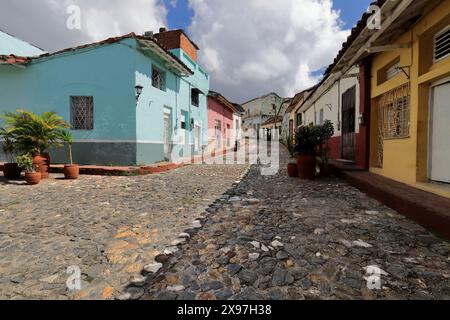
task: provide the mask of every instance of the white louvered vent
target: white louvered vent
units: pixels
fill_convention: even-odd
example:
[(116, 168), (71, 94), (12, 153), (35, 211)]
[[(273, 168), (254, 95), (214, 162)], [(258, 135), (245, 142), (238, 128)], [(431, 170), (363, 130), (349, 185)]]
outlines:
[(436, 62), (441, 60), (449, 56), (450, 54), (450, 25), (443, 30), (437, 34), (436, 33), (434, 44), (434, 61)]

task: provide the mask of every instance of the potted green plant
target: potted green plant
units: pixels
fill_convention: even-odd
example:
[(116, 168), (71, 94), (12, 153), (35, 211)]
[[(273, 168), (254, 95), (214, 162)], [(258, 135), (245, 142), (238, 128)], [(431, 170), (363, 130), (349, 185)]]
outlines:
[(67, 179), (74, 180), (78, 179), (79, 175), (79, 167), (77, 164), (73, 164), (73, 157), (72, 150), (73, 142), (73, 138), (71, 134), (68, 130), (64, 130), (60, 132), (60, 136), (61, 140), (65, 142), (68, 146), (69, 164), (65, 165), (63, 170), (65, 178)]
[(36, 185), (40, 183), (41, 179), (41, 172), (40, 172), (38, 167), (33, 163), (33, 159), (31, 155), (29, 154), (25, 154), (17, 157), (17, 162), (20, 168), (22, 168), (25, 172), (25, 176), (26, 182), (30, 185)]
[(7, 163), (3, 164), (3, 171), (5, 179), (11, 180), (20, 178), (21, 174), (21, 170), (16, 162), (16, 158), (17, 152), (14, 139), (11, 132), (3, 128), (0, 128), (0, 138), (2, 141), (2, 148), (6, 158)]
[(7, 113), (1, 117), (6, 123), (6, 129), (11, 131), (19, 151), (23, 153), (31, 153), (34, 165), (38, 167), (42, 174), (42, 178), (45, 179), (49, 177), (50, 157), (48, 151), (51, 147), (56, 148), (64, 146), (60, 140), (59, 134), (61, 130), (67, 129), (69, 126), (62, 118), (53, 112), (45, 112), (41, 115), (37, 115), (32, 112), (24, 110), (18, 110), (12, 113)]
[(332, 122), (328, 120), (326, 120), (321, 127), (321, 136), (322, 144), (321, 153), (320, 174), (323, 177), (327, 177), (331, 176), (331, 169), (329, 165), (330, 153), (331, 149), (329, 145), (329, 141), (334, 134), (334, 126)]
[(301, 126), (297, 129), (296, 134), (295, 154), (297, 155), (298, 174), (301, 179), (306, 179), (311, 180), (315, 178), (316, 170), (316, 149), (319, 144), (320, 146), (321, 138), (321, 130), (320, 126), (316, 126), (312, 124), (305, 126)]
[(288, 136), (287, 142), (287, 146), (291, 159), (292, 160), (288, 162), (287, 169), (289, 177), (298, 177), (298, 166), (296, 161), (294, 161), (294, 145), (292, 139), (289, 137)]

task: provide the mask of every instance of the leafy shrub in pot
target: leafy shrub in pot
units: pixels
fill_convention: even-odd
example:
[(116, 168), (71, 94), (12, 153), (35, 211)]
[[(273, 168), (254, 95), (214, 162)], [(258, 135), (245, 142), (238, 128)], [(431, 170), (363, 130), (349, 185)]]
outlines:
[(64, 170), (63, 168), (65, 178), (68, 179), (73, 180), (78, 179), (79, 175), (79, 167), (77, 164), (73, 164), (73, 157), (72, 152), (73, 138), (69, 131), (65, 130), (64, 130), (60, 132), (60, 136), (61, 140), (65, 142), (67, 144), (69, 153), (69, 164), (65, 165)]
[(33, 157), (29, 154), (23, 154), (25, 155), (18, 156), (17, 159), (17, 163), (21, 169), (25, 170), (25, 176), (26, 182), (30, 185), (36, 185), (40, 183), (41, 179), (41, 173), (38, 169), (33, 162)]
[(41, 116), (32, 112), (24, 110), (18, 110), (15, 112), (9, 112), (1, 117), (5, 123), (5, 129), (11, 132), (13, 138), (18, 151), (25, 154), (27, 153), (32, 154), (34, 165), (39, 167), (42, 174), (42, 178), (48, 178), (50, 163), (50, 157), (48, 153), (49, 148), (53, 147), (57, 148), (63, 146), (60, 140), (60, 131), (69, 127), (62, 117), (53, 112), (44, 112)]
[(321, 127), (322, 134), (322, 138), (321, 159), (320, 168), (321, 176), (324, 177), (329, 177), (331, 174), (331, 170), (329, 165), (330, 153), (331, 149), (329, 145), (329, 141), (333, 136), (335, 131), (334, 130), (334, 126), (332, 122), (328, 120), (326, 120)]
[(13, 140), (12, 132), (3, 128), (0, 128), (0, 138), (2, 141), (2, 148), (6, 158), (6, 162), (3, 167), (3, 172), (6, 179), (11, 180), (20, 178), (21, 174), (21, 170), (16, 161), (16, 152), (17, 152), (14, 139)]
[(316, 149), (319, 144), (320, 146), (322, 136), (321, 127), (311, 124), (306, 126), (301, 126), (297, 129), (296, 134), (296, 141), (295, 145), (294, 152), (297, 156), (298, 174), (301, 179), (307, 179), (311, 180), (315, 178), (316, 170)]

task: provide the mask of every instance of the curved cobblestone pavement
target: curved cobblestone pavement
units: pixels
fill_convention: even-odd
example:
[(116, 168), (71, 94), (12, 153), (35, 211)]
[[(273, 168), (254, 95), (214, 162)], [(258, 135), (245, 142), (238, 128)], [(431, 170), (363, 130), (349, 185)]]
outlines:
[[(154, 257), (162, 252), (211, 203), (223, 193), (249, 169), (246, 165), (221, 166), (216, 165), (193, 165), (162, 174), (137, 177), (110, 177), (82, 176), (76, 181), (57, 180), (57, 175), (35, 187), (25, 186), (23, 182), (8, 183), (0, 176), (0, 299), (109, 299), (119, 295), (124, 286), (133, 280), (139, 282), (139, 274), (145, 264), (153, 261)], [(67, 276), (66, 271), (69, 266), (78, 266), (82, 273), (82, 291), (71, 292), (66, 289)]]
[[(157, 274), (148, 273), (145, 285), (130, 285), (128, 298), (159, 299), (347, 299), (450, 299), (450, 244), (430, 233), (420, 226), (379, 203), (338, 179), (321, 179), (311, 182), (288, 178), (285, 169), (271, 177), (260, 176), (258, 167), (253, 166), (248, 175), (239, 186), (214, 203), (204, 214), (203, 222), (204, 228), (200, 230), (186, 230), (193, 235), (191, 239), (181, 250), (171, 255), (162, 255), (155, 258), (164, 265)], [(379, 290), (369, 290), (367, 283), (375, 284), (366, 272), (369, 266), (377, 266), (381, 281)], [(281, 162), (284, 169), (288, 157), (283, 150)]]

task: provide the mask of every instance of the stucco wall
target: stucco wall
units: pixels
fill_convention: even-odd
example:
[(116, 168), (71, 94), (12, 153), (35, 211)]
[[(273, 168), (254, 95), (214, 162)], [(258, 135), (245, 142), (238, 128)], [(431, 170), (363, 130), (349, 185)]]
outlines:
[[(233, 135), (233, 127), (234, 129), (233, 120), (233, 112), (221, 104), (215, 99), (211, 97), (208, 97), (208, 140), (211, 144), (216, 142), (215, 130), (215, 126), (216, 120), (221, 122), (221, 146), (226, 148), (226, 140), (230, 139), (232, 146), (234, 142), (232, 141)], [(227, 127), (228, 125), (231, 131), (227, 131)]]
[[(209, 92), (209, 77), (201, 72), (198, 65), (189, 63), (180, 48), (171, 51), (182, 60), (195, 73), (191, 77), (180, 77), (169, 71), (162, 60), (158, 56), (136, 52), (135, 57), (136, 68), (135, 79), (136, 84), (144, 87), (136, 109), (137, 139), (140, 144), (138, 151), (138, 163), (145, 164), (165, 160), (163, 140), (164, 134), (164, 110), (171, 110), (172, 138), (176, 141), (172, 142), (182, 149), (179, 156), (189, 155), (195, 140), (194, 131), (181, 129), (182, 113), (186, 111), (193, 120), (194, 124), (201, 127), (201, 144), (205, 145), (207, 141), (207, 97), (203, 92)], [(153, 65), (166, 73), (166, 87), (164, 91), (153, 87), (151, 77)], [(191, 88), (197, 88), (201, 90), (198, 107), (191, 104)]]

